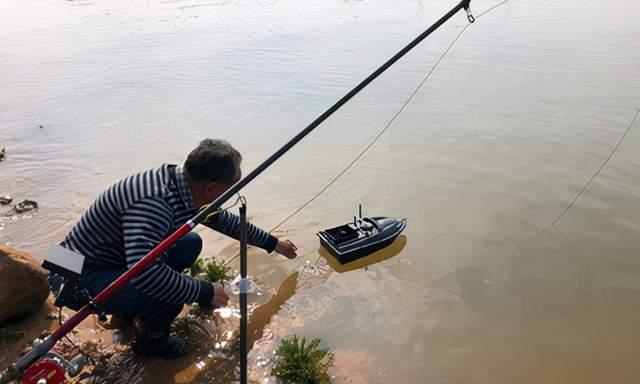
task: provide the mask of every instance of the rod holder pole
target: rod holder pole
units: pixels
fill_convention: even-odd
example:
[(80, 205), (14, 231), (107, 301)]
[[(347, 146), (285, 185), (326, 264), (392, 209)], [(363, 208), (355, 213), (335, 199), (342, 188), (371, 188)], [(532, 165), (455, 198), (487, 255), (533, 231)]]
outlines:
[(240, 384), (247, 384), (248, 380), (247, 363), (247, 357), (248, 347), (247, 343), (248, 337), (248, 326), (247, 295), (248, 291), (247, 268), (247, 253), (248, 243), (247, 234), (248, 230), (247, 226), (246, 201), (240, 207), (240, 273), (241, 277), (240, 282), (240, 310), (241, 314), (240, 323)]

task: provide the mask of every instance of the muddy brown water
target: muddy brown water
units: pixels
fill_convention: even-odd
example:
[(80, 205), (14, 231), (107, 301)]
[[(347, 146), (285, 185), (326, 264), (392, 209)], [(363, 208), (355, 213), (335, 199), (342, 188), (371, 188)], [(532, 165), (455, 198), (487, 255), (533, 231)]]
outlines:
[[(639, 380), (640, 310), (640, 120), (634, 125), (604, 169), (555, 226), (545, 230), (592, 177), (628, 127), (640, 103), (640, 4), (626, 1), (511, 1), (470, 27), (423, 88), (377, 144), (338, 183), (280, 229), (301, 248), (300, 262), (253, 252), (250, 271), (268, 292), (275, 292), (295, 270), (300, 273), (294, 292), (260, 323), (261, 334), (252, 353), (252, 378), (262, 380), (267, 370), (258, 364), (280, 337), (297, 334), (320, 338), (337, 353), (335, 372), (337, 382), (398, 383), (438, 382), (457, 383), (634, 383)], [(47, 1), (0, 2), (0, 146), (7, 148), (7, 157), (0, 165), (0, 194), (39, 201), (38, 212), (0, 219), (0, 241), (42, 256), (49, 245), (60, 240), (95, 196), (119, 177), (165, 162), (180, 162), (201, 137), (226, 137), (243, 152), (247, 172), (452, 5), (449, 1), (221, 1), (217, 0)], [(462, 13), (383, 76), (245, 190), (253, 222), (269, 229), (326, 184), (386, 124), (466, 21)], [(361, 202), (366, 214), (407, 217), (408, 226), (397, 253), (379, 256), (372, 265), (335, 270), (319, 251), (315, 231), (347, 221)], [(236, 244), (204, 230), (207, 254), (230, 258), (236, 253)], [(157, 366), (152, 372), (167, 382), (176, 382), (175, 372)], [(479, 13), (496, 2), (473, 0), (473, 9)]]

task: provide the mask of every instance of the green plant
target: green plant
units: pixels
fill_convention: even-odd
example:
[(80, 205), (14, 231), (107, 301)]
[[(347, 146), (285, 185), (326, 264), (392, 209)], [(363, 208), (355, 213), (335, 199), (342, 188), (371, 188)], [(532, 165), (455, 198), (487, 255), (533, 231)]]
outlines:
[(196, 277), (211, 282), (215, 282), (224, 280), (228, 280), (232, 277), (230, 275), (231, 267), (226, 266), (222, 263), (218, 263), (215, 259), (209, 260), (198, 259), (195, 263), (193, 263), (189, 270), (189, 274), (193, 277)]
[(276, 351), (277, 360), (275, 366), (272, 371), (272, 375), (276, 376), (283, 384), (330, 384), (331, 380), (327, 370), (333, 365), (333, 354), (327, 349), (319, 348), (321, 340), (315, 337), (308, 345), (305, 337), (299, 338), (295, 335), (290, 339), (286, 339), (282, 340)]
[(230, 280), (230, 274), (231, 268), (222, 264), (222, 263), (218, 264), (215, 260), (211, 260), (206, 263), (205, 270), (205, 279), (211, 282), (226, 280)]
[[(188, 314), (177, 319), (174, 323), (174, 332), (175, 332), (189, 339), (197, 338), (199, 334), (200, 336), (214, 334), (210, 322), (212, 313), (210, 309), (202, 309), (197, 303), (190, 306)], [(216, 282), (230, 279), (230, 274), (231, 268), (217, 262), (215, 259), (209, 260), (198, 259), (187, 271), (193, 277), (212, 282)], [(209, 337), (212, 341), (215, 338)], [(197, 331), (194, 335), (194, 329)]]
[(204, 272), (204, 260), (199, 258), (193, 263), (189, 269), (189, 275), (193, 277), (198, 277), (198, 275)]

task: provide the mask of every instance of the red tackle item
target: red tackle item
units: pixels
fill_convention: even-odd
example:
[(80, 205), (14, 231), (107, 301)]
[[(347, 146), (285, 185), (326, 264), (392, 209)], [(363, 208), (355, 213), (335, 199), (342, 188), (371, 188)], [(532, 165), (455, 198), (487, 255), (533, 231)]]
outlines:
[(22, 378), (22, 384), (61, 384), (65, 382), (65, 372), (62, 366), (55, 361), (48, 359), (43, 359), (36, 362), (24, 371)]

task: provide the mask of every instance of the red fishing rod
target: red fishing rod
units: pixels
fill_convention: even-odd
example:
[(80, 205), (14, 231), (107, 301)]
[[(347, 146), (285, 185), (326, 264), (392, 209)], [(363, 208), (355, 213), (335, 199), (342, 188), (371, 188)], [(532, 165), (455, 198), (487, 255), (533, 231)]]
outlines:
[[(475, 22), (474, 18), (470, 11), (470, 0), (461, 0), (458, 4), (378, 68), (311, 123), (246, 176), (240, 180), (208, 206), (155, 247), (149, 253), (97, 295), (86, 305), (64, 323), (55, 331), (0, 374), (0, 384), (7, 384), (11, 381), (21, 377), (25, 371), (50, 351), (58, 341), (83, 321), (89, 315), (102, 312), (101, 305), (111, 298), (124, 284), (138, 275), (181, 238), (188, 233), (198, 224), (202, 222), (259, 175), (324, 121), (396, 62), (457, 13), (462, 10), (466, 10), (469, 22)], [(46, 384), (48, 380), (44, 379), (42, 383)]]

